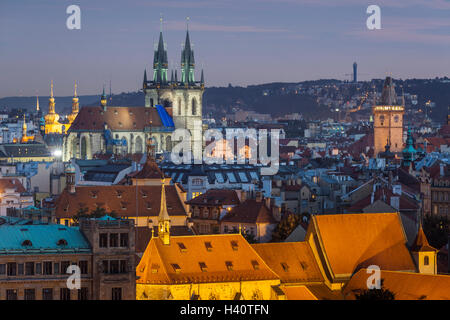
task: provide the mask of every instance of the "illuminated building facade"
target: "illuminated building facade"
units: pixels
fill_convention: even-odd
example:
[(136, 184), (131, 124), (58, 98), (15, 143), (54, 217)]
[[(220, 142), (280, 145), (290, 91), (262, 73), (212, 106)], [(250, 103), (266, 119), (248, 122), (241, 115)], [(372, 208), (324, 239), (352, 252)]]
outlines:
[(49, 103), (48, 114), (44, 116), (45, 120), (45, 134), (60, 134), (64, 133), (63, 130), (63, 126), (59, 121), (60, 116), (55, 112), (55, 100), (53, 94), (53, 81), (51, 81), (51, 95), (49, 99)]
[(384, 83), (380, 105), (373, 105), (374, 133), (374, 154), (376, 157), (379, 153), (384, 151), (386, 145), (390, 145), (390, 151), (394, 153), (398, 153), (402, 151), (403, 147), (403, 124), (404, 104), (398, 106), (397, 98), (392, 78), (391, 77), (387, 77)]

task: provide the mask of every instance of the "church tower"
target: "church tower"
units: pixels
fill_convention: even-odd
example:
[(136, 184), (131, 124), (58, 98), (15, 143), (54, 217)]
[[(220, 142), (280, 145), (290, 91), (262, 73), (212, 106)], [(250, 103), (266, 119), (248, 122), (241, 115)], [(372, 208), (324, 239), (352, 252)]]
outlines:
[(146, 70), (144, 70), (143, 90), (145, 94), (145, 107), (152, 107), (160, 105), (166, 108), (171, 108), (175, 129), (188, 129), (191, 134), (193, 146), (202, 146), (202, 103), (204, 88), (204, 75), (202, 70), (200, 81), (195, 81), (195, 64), (194, 51), (191, 44), (189, 31), (187, 28), (184, 46), (181, 53), (181, 78), (179, 82), (177, 70), (173, 71), (169, 81), (168, 74), (167, 51), (163, 39), (162, 26), (161, 28), (158, 45), (154, 53), (153, 66), (153, 80), (148, 80)]
[(69, 121), (69, 126), (73, 123), (78, 114), (79, 110), (79, 99), (77, 96), (77, 84), (75, 81), (74, 90), (74, 95), (72, 101), (72, 112), (67, 117)]
[(438, 250), (429, 245), (428, 241), (421, 225), (420, 225), (418, 233), (414, 242), (411, 248), (411, 252), (416, 264), (419, 273), (428, 274), (437, 274), (437, 254)]
[(388, 76), (385, 81), (382, 92), (381, 100), (378, 105), (374, 105), (372, 110), (374, 122), (374, 156), (376, 157), (379, 153), (384, 151), (386, 142), (387, 140), (390, 147), (390, 151), (394, 153), (398, 153), (402, 151), (403, 145), (403, 124), (404, 104), (400, 106), (397, 102), (397, 98), (393, 82), (392, 77)]
[(59, 120), (59, 116), (55, 111), (55, 100), (53, 94), (53, 79), (51, 82), (51, 94), (49, 100), (49, 104), (48, 113), (45, 117), (45, 134), (57, 133), (61, 134), (62, 132), (62, 125), (58, 122)]

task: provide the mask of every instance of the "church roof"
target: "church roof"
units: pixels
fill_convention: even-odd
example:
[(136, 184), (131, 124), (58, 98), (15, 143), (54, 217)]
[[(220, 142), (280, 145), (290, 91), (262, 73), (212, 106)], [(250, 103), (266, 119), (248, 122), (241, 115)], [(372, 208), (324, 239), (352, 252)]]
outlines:
[(415, 252), (432, 251), (438, 251), (438, 250), (429, 245), (429, 243), (425, 234), (421, 225), (420, 227), (414, 242), (411, 248), (411, 251)]
[[(397, 213), (372, 213), (366, 214), (360, 213), (358, 214), (347, 214), (321, 215), (313, 216), (309, 228), (314, 228), (318, 235), (325, 256), (329, 263), (331, 271), (336, 275), (342, 275), (344, 276), (352, 274), (356, 269), (374, 264), (385, 270), (401, 270), (406, 271), (415, 270), (415, 266), (411, 256), (406, 246), (407, 240), (401, 222), (401, 220)], [(312, 231), (309, 229), (308, 233)]]
[[(103, 131), (106, 123), (109, 129), (115, 131), (142, 131), (147, 127), (165, 127), (160, 112), (157, 108), (151, 107), (132, 107), (108, 106), (105, 111), (101, 106), (86, 106), (81, 108), (76, 118), (70, 128), (68, 132), (77, 131)], [(163, 117), (171, 118), (172, 109), (164, 109), (165, 113)], [(171, 120), (165, 120), (167, 125)]]
[(136, 274), (139, 278), (136, 283), (149, 284), (169, 284), (223, 282), (233, 282), (259, 280), (276, 280), (278, 277), (240, 234), (222, 234), (218, 235), (186, 236), (170, 236), (170, 244), (164, 245), (161, 239), (155, 237), (151, 239), (136, 269)]
[[(119, 216), (125, 217), (132, 216), (152, 216), (156, 217), (159, 215), (161, 202), (161, 185), (146, 186), (124, 185), (116, 185), (112, 186), (76, 186), (76, 192), (71, 194), (66, 188), (58, 198), (56, 202), (56, 216), (59, 218), (73, 217), (81, 208), (88, 208), (90, 213), (98, 207), (105, 208), (107, 212), (114, 211)], [(174, 185), (165, 186), (167, 209), (169, 216), (186, 216), (186, 211), (179, 197)], [(136, 199), (138, 204), (136, 209)]]
[[(435, 275), (415, 273), (381, 270), (381, 279), (383, 279), (383, 287), (394, 293), (396, 300), (450, 300), (450, 275)], [(361, 269), (353, 276), (345, 287), (343, 291), (347, 299), (355, 299), (355, 294), (367, 288), (367, 279), (369, 275), (366, 269)]]
[(309, 244), (306, 242), (285, 242), (283, 243), (270, 243), (252, 244), (252, 246), (260, 256), (267, 264), (280, 278), (282, 282), (287, 283), (291, 282), (300, 283), (323, 282), (324, 280)]

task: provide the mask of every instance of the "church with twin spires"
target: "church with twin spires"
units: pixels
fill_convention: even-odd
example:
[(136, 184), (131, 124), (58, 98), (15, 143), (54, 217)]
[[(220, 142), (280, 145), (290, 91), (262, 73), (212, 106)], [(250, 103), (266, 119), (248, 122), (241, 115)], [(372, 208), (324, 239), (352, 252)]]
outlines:
[(176, 129), (186, 129), (191, 132), (191, 142), (202, 140), (202, 101), (204, 89), (204, 80), (203, 69), (201, 73), (200, 81), (195, 81), (195, 60), (188, 29), (186, 33), (185, 43), (181, 53), (180, 80), (178, 76), (178, 70), (171, 70), (170, 80), (166, 45), (163, 38), (163, 33), (161, 28), (157, 47), (154, 52), (153, 67), (153, 74), (151, 78), (147, 76), (147, 70), (144, 70), (143, 89), (145, 96), (145, 106), (108, 106), (104, 89), (99, 106), (84, 106), (79, 112), (68, 130), (63, 143), (63, 161), (68, 161), (73, 158), (80, 159), (91, 159), (97, 154), (128, 154), (145, 153), (147, 140), (152, 139), (156, 152), (163, 152), (172, 150), (172, 132)]

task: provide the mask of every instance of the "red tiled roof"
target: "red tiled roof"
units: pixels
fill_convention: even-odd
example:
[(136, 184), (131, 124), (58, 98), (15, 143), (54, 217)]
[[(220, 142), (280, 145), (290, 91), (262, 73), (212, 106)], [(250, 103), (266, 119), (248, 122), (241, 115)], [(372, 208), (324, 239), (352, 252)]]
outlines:
[[(146, 186), (124, 185), (116, 185), (112, 186), (77, 186), (75, 194), (71, 194), (66, 188), (58, 198), (56, 202), (56, 217), (60, 218), (73, 217), (81, 208), (88, 208), (89, 212), (94, 210), (98, 207), (105, 208), (107, 212), (113, 211), (119, 216), (127, 217), (139, 215), (140, 216), (158, 216), (160, 208), (161, 194), (162, 187), (158, 185)], [(186, 212), (178, 195), (174, 185), (165, 186), (167, 208), (170, 216), (185, 216)], [(138, 203), (138, 210), (136, 210), (136, 200)]]
[(222, 220), (224, 222), (250, 223), (276, 223), (276, 222), (270, 210), (266, 206), (264, 200), (260, 201), (256, 201), (255, 199), (248, 199), (236, 207), (226, 214)]
[(85, 106), (81, 108), (79, 113), (68, 132), (81, 130), (98, 131), (102, 131), (105, 129), (104, 124), (106, 123), (109, 129), (116, 131), (142, 131), (145, 127), (150, 125), (150, 121), (152, 121), (152, 126), (162, 126), (162, 123), (156, 108), (150, 107), (130, 107), (108, 106), (107, 107), (105, 112), (101, 106)]
[(198, 196), (186, 202), (187, 204), (194, 205), (211, 205), (215, 206), (224, 205), (236, 205), (240, 203), (239, 199), (235, 190), (217, 189), (210, 189), (205, 193)]
[(16, 178), (3, 178), (1, 179), (0, 180), (0, 193), (4, 193), (6, 189), (12, 189), (16, 191), (14, 192), (22, 193), (26, 192), (26, 190), (20, 181)]

